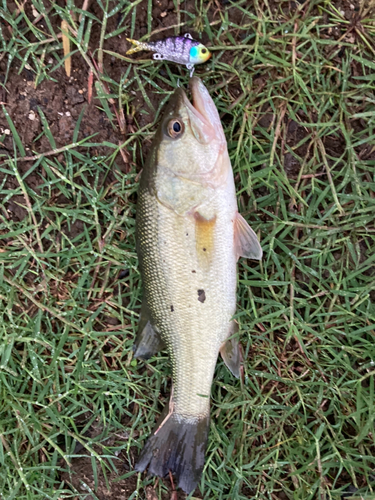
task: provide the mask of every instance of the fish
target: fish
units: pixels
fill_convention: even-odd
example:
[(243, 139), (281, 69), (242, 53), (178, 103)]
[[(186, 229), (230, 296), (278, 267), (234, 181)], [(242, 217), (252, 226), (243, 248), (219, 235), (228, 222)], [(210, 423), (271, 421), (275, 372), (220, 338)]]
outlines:
[(185, 65), (190, 71), (190, 77), (193, 74), (195, 65), (204, 63), (209, 60), (212, 54), (203, 44), (193, 39), (189, 32), (182, 36), (174, 36), (161, 40), (153, 42), (142, 42), (128, 38), (126, 39), (136, 46), (126, 52), (127, 55), (135, 53), (139, 51), (148, 50), (155, 52), (153, 55), (153, 59), (158, 60), (165, 60)]
[(147, 359), (166, 347), (171, 362), (172, 372), (172, 388), (169, 402), (165, 407), (135, 466), (135, 470), (141, 472), (147, 468), (150, 475), (165, 477), (170, 471), (174, 474), (180, 487), (188, 494), (195, 489), (203, 471), (210, 421), (210, 393), (219, 352), (234, 376), (239, 377), (241, 358), (236, 323), (233, 319), (236, 309), (237, 263), (240, 256), (252, 259), (262, 259), (262, 249), (256, 234), (238, 212), (233, 174), (225, 137), (218, 111), (206, 87), (198, 77), (192, 77), (189, 82), (192, 95), (192, 104), (182, 88), (177, 88), (170, 99), (153, 140), (140, 180), (136, 213), (136, 246), (143, 286), (143, 300), (141, 305), (139, 326), (133, 349), (135, 358)]

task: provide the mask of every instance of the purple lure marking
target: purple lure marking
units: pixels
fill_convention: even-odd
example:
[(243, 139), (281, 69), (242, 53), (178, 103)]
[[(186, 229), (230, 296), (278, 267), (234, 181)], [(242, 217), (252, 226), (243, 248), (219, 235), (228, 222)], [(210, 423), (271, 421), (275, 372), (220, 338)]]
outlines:
[(190, 52), (191, 48), (200, 44), (200, 43), (187, 37), (183, 36), (178, 36), (174, 37), (170, 37), (166, 39), (154, 42), (148, 43), (149, 49), (156, 52), (160, 55), (157, 59), (162, 59), (174, 62), (180, 64), (186, 65), (190, 63)]

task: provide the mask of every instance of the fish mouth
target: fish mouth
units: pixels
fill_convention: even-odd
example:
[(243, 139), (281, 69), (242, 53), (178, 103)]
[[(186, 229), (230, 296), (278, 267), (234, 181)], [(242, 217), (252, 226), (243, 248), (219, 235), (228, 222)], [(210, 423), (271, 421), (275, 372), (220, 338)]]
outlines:
[[(207, 143), (214, 139), (225, 140), (220, 118), (216, 107), (209, 93), (200, 78), (196, 77), (192, 77), (189, 82), (189, 86), (192, 94), (192, 103), (190, 102), (185, 93), (183, 93), (183, 99), (189, 114), (193, 130), (197, 132), (195, 134), (200, 142), (205, 142)], [(198, 135), (198, 129), (200, 132)]]
[(214, 127), (221, 124), (220, 118), (216, 107), (207, 89), (204, 85), (201, 79), (197, 77), (192, 77), (189, 82), (189, 85), (192, 93), (193, 103), (194, 108), (204, 117), (204, 119)]

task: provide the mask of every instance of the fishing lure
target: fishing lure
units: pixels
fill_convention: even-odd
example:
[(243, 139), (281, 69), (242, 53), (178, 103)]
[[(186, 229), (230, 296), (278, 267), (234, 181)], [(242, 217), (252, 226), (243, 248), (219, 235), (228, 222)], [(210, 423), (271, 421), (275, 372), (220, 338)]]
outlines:
[(201, 43), (193, 39), (189, 33), (184, 34), (186, 35), (169, 37), (163, 40), (152, 42), (142, 42), (127, 38), (127, 40), (136, 46), (127, 51), (126, 54), (132, 54), (139, 51), (148, 50), (155, 52), (153, 55), (153, 59), (158, 60), (165, 60), (174, 62), (180, 64), (184, 64), (190, 71), (190, 76), (193, 75), (195, 65), (205, 63), (211, 56), (210, 51)]

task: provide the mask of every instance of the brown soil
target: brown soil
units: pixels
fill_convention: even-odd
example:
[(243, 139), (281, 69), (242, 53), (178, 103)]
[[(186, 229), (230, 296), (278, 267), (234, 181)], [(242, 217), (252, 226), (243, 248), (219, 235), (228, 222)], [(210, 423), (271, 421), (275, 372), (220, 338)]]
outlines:
[[(96, 460), (97, 478), (96, 484), (92, 463), (92, 459), (82, 445), (78, 444), (75, 450), (75, 455), (82, 455), (72, 459), (70, 468), (62, 460), (60, 466), (66, 471), (61, 474), (61, 480), (71, 487), (73, 491), (82, 494), (88, 494), (85, 500), (95, 500), (96, 496), (100, 500), (127, 500), (137, 488), (138, 473), (134, 473), (128, 477), (119, 480), (120, 477), (132, 471), (132, 465), (136, 460), (132, 453), (133, 449), (130, 450), (131, 465), (128, 458), (124, 452), (116, 453), (117, 460), (112, 460), (118, 472), (106, 468), (104, 477), (103, 469)], [(146, 500), (183, 500), (187, 496), (180, 490), (176, 491), (169, 478), (162, 479), (158, 478), (154, 483), (154, 487), (150, 485), (145, 488)], [(107, 449), (116, 446), (122, 445), (128, 440), (129, 436), (125, 432), (112, 434), (108, 439), (101, 442)], [(84, 437), (92, 439), (98, 436), (103, 432), (103, 428), (101, 424), (94, 424)], [(157, 493), (158, 487), (158, 483), (163, 483), (168, 492)], [(97, 445), (93, 445), (92, 448), (99, 455), (103, 454), (103, 448)], [(195, 498), (200, 499), (201, 497), (198, 490), (195, 493)], [(89, 493), (94, 491), (95, 497)]]

